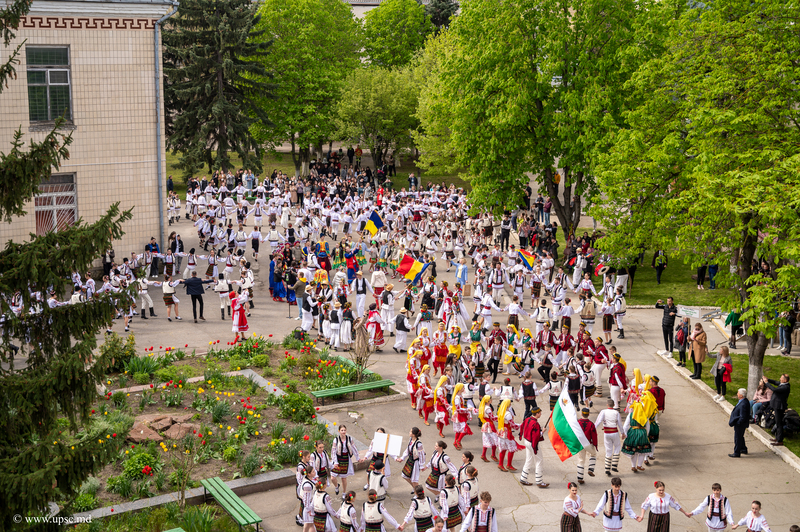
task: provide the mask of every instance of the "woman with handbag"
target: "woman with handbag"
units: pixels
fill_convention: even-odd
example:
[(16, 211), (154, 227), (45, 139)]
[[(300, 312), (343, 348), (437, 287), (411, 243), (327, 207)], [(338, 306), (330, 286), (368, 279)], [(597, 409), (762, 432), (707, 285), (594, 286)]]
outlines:
[(688, 340), (691, 329), (691, 321), (689, 317), (684, 317), (681, 322), (677, 325), (676, 330), (677, 332), (675, 340), (679, 350), (679, 360), (678, 367), (686, 367), (686, 355), (687, 347), (689, 344)]
[(694, 372), (690, 378), (695, 379), (700, 379), (702, 372), (702, 365), (708, 353), (707, 342), (707, 335), (703, 329), (702, 324), (698, 322), (695, 325), (693, 333), (690, 335), (689, 339), (691, 343), (692, 351), (691, 355), (693, 360), (694, 368)]

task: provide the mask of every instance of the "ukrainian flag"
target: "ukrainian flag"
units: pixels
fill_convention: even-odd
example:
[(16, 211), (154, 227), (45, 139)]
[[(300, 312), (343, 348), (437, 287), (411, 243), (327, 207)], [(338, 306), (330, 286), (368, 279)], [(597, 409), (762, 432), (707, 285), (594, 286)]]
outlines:
[(380, 216), (376, 211), (372, 211), (365, 225), (365, 229), (370, 232), (372, 236), (375, 236), (379, 229), (384, 226), (384, 224)]
[(518, 256), (522, 261), (522, 262), (529, 270), (533, 270), (535, 262), (535, 256), (523, 250), (518, 250)]
[(416, 284), (420, 279), (423, 273), (427, 268), (429, 264), (424, 264), (414, 259), (408, 255), (404, 255), (396, 271), (407, 279), (412, 281), (412, 284)]

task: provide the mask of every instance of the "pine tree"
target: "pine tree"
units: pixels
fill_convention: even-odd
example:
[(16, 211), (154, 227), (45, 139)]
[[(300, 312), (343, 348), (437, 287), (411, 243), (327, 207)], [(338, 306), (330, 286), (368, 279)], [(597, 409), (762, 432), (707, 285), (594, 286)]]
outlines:
[(426, 12), (432, 23), (438, 31), (449, 26), (451, 18), (455, 15), (458, 10), (459, 6), (458, 2), (451, 0), (431, 0), (424, 6)]
[[(131, 212), (120, 213), (116, 204), (104, 216), (90, 226), (81, 222), (65, 230), (40, 236), (31, 235), (26, 243), (9, 242), (0, 253), (0, 312), (2, 318), (2, 341), (0, 345), (0, 467), (0, 530), (25, 529), (12, 521), (14, 515), (40, 515), (50, 501), (72, 499), (83, 481), (118, 456), (130, 424), (123, 416), (116, 416), (117, 424), (91, 418), (92, 403), (98, 398), (97, 387), (109, 362), (105, 357), (95, 358), (95, 365), (86, 364), (96, 344), (97, 331), (111, 322), (115, 304), (105, 296), (91, 303), (53, 308), (37, 300), (34, 291), (43, 293), (51, 287), (62, 299), (72, 271), (85, 272), (114, 239), (122, 235), (122, 223), (131, 217)], [(17, 130), (10, 153), (0, 153), (0, 218), (6, 223), (23, 214), (39, 187), (69, 154), (67, 148), (72, 139), (58, 130), (61, 124), (58, 120), (53, 130), (40, 142), (31, 142), (25, 152), (21, 129)], [(31, 5), (31, 0), (17, 0), (0, 13), (0, 31), (6, 49)], [(7, 54), (8, 60), (0, 66), (0, 93), (15, 78), (19, 47)], [(25, 310), (17, 316), (8, 303), (17, 292), (21, 295)], [(21, 345), (16, 362), (20, 366), (20, 355), (27, 358), (25, 367), (15, 367), (13, 344)], [(125, 293), (116, 295), (123, 305), (129, 296)], [(58, 418), (66, 418), (68, 427), (58, 422)], [(116, 437), (107, 438), (108, 431), (116, 431)]]
[(267, 54), (271, 43), (262, 37), (266, 30), (255, 30), (260, 19), (256, 4), (246, 0), (187, 0), (181, 2), (178, 15), (168, 20), (163, 31), (165, 86), (166, 114), (172, 116), (171, 131), (168, 141), (169, 149), (182, 154), (180, 165), (187, 177), (206, 162), (210, 169), (231, 169), (229, 154), (232, 150), (240, 156), (245, 167), (261, 171), (261, 149), (249, 130), (254, 123), (270, 125), (268, 117), (252, 98), (271, 95), (274, 86), (263, 81), (269, 78), (262, 61)]

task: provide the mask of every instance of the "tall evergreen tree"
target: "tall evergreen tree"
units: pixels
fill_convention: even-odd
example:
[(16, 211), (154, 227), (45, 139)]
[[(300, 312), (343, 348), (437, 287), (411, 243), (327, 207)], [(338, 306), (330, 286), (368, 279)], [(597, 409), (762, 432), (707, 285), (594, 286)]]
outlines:
[[(104, 357), (95, 358), (94, 365), (88, 363), (100, 329), (111, 322), (116, 307), (110, 297), (99, 297), (91, 303), (52, 308), (35, 296), (52, 288), (60, 297), (68, 286), (65, 282), (73, 271), (85, 272), (113, 240), (122, 236), (122, 223), (131, 217), (131, 212), (120, 213), (116, 204), (104, 216), (90, 226), (81, 222), (70, 228), (41, 236), (31, 235), (28, 243), (9, 242), (0, 254), (0, 314), (3, 320), (0, 347), (0, 472), (0, 530), (25, 529), (14, 522), (13, 515), (39, 515), (51, 500), (72, 500), (83, 481), (118, 456), (131, 421), (124, 416), (115, 416), (116, 424), (91, 417), (91, 407), (97, 396), (97, 387), (110, 362)], [(0, 218), (6, 223), (23, 214), (40, 186), (69, 154), (67, 148), (72, 139), (58, 131), (62, 121), (57, 121), (53, 130), (40, 142), (31, 142), (25, 152), (21, 129), (17, 131), (9, 153), (0, 153)], [(7, 48), (31, 4), (30, 0), (17, 0), (0, 12), (0, 32)], [(16, 76), (18, 46), (0, 67), (0, 93)], [(17, 315), (8, 304), (16, 293), (20, 295), (24, 310)], [(123, 305), (129, 296), (123, 292), (116, 296)], [(68, 428), (56, 421), (60, 416), (68, 419)], [(13, 346), (20, 345), (15, 364)], [(116, 437), (107, 438), (107, 433), (116, 433)]]
[(246, 167), (261, 171), (261, 149), (249, 130), (254, 123), (269, 124), (269, 118), (253, 98), (272, 94), (273, 86), (263, 80), (269, 78), (263, 64), (271, 43), (263, 38), (266, 30), (255, 30), (260, 20), (256, 4), (247, 0), (186, 0), (181, 2), (178, 15), (168, 20), (164, 27), (164, 71), (167, 78), (165, 89), (166, 115), (173, 115), (168, 143), (169, 149), (182, 154), (180, 166), (188, 177), (205, 162), (212, 169), (231, 169), (229, 152), (236, 152)]
[(436, 28), (437, 32), (449, 26), (451, 18), (455, 15), (458, 10), (459, 6), (458, 2), (451, 0), (431, 0), (424, 6), (427, 14), (431, 22)]

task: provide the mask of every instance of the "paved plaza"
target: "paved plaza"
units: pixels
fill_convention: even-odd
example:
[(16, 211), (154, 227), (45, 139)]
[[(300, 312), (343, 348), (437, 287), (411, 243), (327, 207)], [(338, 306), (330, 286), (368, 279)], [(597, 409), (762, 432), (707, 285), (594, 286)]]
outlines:
[[(748, 433), (749, 455), (736, 460), (726, 456), (733, 450), (733, 431), (727, 425), (728, 414), (656, 352), (662, 347), (661, 310), (631, 309), (625, 321), (626, 338), (614, 342), (628, 365), (629, 377), (635, 368), (660, 378), (660, 385), (666, 392), (666, 411), (660, 418), (661, 438), (656, 448), (656, 462), (643, 473), (632, 474), (627, 456), (621, 455), (620, 475), (635, 511), (659, 479), (665, 482), (668, 492), (691, 512), (708, 493), (713, 482), (721, 483), (737, 520), (744, 516), (754, 498), (763, 502), (763, 512), (774, 531), (787, 531), (792, 524), (800, 523), (800, 473)], [(551, 483), (548, 489), (521, 486), (518, 475), (499, 471), (495, 462), (485, 463), (480, 459), (481, 437), (473, 419), (471, 426), (475, 435), (464, 438), (462, 448), (475, 454), (480, 488), (493, 494), (493, 504), (498, 510), (498, 524), (501, 531), (557, 530), (568, 481), (576, 481), (576, 465), (574, 457), (561, 464), (548, 440), (541, 444), (544, 454), (544, 481)], [(132, 329), (139, 347), (188, 345), (204, 352), (210, 340), (232, 341), (231, 322), (220, 320), (218, 296), (209, 290), (205, 296), (206, 323), (193, 324), (189, 299), (179, 287), (181, 322), (168, 322), (160, 297), (154, 297), (158, 318), (145, 321), (137, 316)], [(431, 453), (438, 438), (434, 424), (425, 427), (406, 399), (387, 403), (343, 408), (324, 414), (331, 420), (348, 425), (349, 433), (367, 445), (377, 426), (407, 438), (410, 427), (419, 426), (427, 455)], [(249, 320), (251, 331), (272, 336), (277, 341), (299, 325), (297, 308), (271, 301), (268, 290), (268, 258), (263, 254), (260, 263), (253, 263), (256, 270), (255, 307)], [(298, 506), (293, 486), (242, 497), (264, 520), (265, 531), (300, 530), (293, 522)], [(378, 363), (371, 369), (405, 388), (405, 354), (395, 354), (389, 345), (373, 357)], [(400, 465), (394, 462), (386, 508), (396, 519), (402, 519), (408, 510), (411, 489), (399, 476)], [(587, 477), (579, 492), (588, 511), (592, 511), (609, 483), (599, 459), (598, 477)], [(676, 512), (672, 517), (673, 530), (706, 531), (701, 515), (689, 519)], [(186, 219), (169, 229), (179, 231), (188, 248), (197, 245), (197, 235)], [(357, 490), (357, 507), (365, 500), (365, 471), (359, 471), (347, 487)], [(452, 425), (444, 430), (452, 462), (460, 464), (461, 454), (452, 447)], [(601, 531), (602, 520), (582, 516), (584, 531)], [(719, 331), (708, 322), (709, 347), (725, 341)], [(444, 261), (437, 261), (439, 279), (454, 283), (453, 272), (447, 273)], [(538, 403), (543, 407), (542, 425), (550, 414), (546, 396), (540, 396)], [(626, 520), (625, 530), (646, 530), (646, 524)], [(608, 388), (604, 382), (605, 398), (594, 402), (591, 419), (603, 407)], [(521, 470), (525, 451), (516, 454), (513, 465)], [(113, 326), (117, 333), (123, 334), (121, 321)], [(494, 319), (505, 323), (506, 315), (495, 314)], [(522, 408), (518, 408), (517, 422), (522, 422)], [(518, 384), (521, 380), (514, 376), (511, 383)], [(599, 456), (604, 454), (601, 437)], [(523, 327), (532, 325), (523, 317)]]

